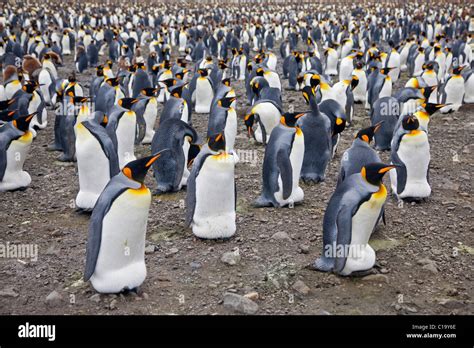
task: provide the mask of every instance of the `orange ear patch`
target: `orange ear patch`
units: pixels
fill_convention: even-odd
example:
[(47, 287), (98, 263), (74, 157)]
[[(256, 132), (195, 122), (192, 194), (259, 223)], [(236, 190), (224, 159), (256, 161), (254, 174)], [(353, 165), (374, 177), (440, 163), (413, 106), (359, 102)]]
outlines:
[(369, 142), (369, 137), (368, 136), (364, 134), (363, 136), (362, 134), (362, 138), (361, 136), (362, 140), (364, 140), (365, 142)]
[(132, 179), (132, 172), (130, 168), (126, 167), (121, 171), (124, 173), (125, 177), (126, 176), (131, 179)]

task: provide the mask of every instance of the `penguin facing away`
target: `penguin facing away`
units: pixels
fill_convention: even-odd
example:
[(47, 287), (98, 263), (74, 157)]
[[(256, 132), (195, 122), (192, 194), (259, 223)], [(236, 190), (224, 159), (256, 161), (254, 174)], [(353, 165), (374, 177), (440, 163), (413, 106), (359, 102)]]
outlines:
[(272, 136), (266, 147), (263, 166), (262, 185), (262, 193), (255, 203), (255, 207), (266, 207), (270, 206), (279, 207), (301, 202), (304, 197), (304, 193), (299, 185), (299, 181), (305, 150), (304, 136), (302, 131), (296, 123), (300, 117), (304, 116), (304, 113), (286, 113), (281, 118), (280, 124), (272, 130)]
[(126, 290), (133, 290), (140, 286), (146, 278), (146, 267), (144, 257), (146, 227), (151, 201), (151, 192), (143, 183), (148, 170), (161, 154), (156, 154), (127, 163), (119, 174), (113, 177), (107, 185), (97, 201), (91, 216), (87, 246), (86, 266), (84, 276), (85, 281), (90, 280), (94, 289), (100, 293), (116, 293)]

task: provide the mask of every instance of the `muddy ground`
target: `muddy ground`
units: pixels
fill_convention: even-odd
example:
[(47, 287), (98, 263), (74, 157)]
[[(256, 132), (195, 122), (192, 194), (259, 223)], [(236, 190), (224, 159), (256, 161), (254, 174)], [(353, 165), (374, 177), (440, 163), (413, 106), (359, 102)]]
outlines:
[[(342, 152), (349, 147), (356, 131), (369, 124), (367, 112), (357, 104), (354, 125), (343, 132), (337, 155), (329, 165), (325, 182), (312, 186), (301, 184), (305, 194), (304, 203), (291, 209), (253, 208), (252, 203), (260, 193), (264, 149), (248, 139), (242, 121), (236, 143), (236, 150), (258, 150), (258, 161), (253, 163), (243, 161), (236, 166), (236, 179), (238, 194), (236, 237), (226, 241), (205, 241), (196, 239), (190, 230), (184, 227), (183, 192), (154, 196), (148, 220), (146, 265), (149, 273), (138, 294), (98, 295), (89, 284), (82, 282), (89, 215), (75, 212), (73, 202), (78, 190), (77, 171), (75, 165), (57, 162), (58, 152), (48, 152), (46, 148), (53, 138), (54, 115), (49, 111), (49, 125), (35, 139), (24, 168), (32, 175), (32, 184), (27, 190), (0, 194), (0, 244), (38, 244), (38, 261), (10, 259), (0, 259), (0, 314), (227, 314), (233, 312), (222, 305), (224, 294), (230, 291), (242, 295), (257, 291), (258, 314), (473, 314), (473, 258), (474, 248), (471, 189), (472, 185), (474, 106), (463, 106), (458, 113), (433, 116), (430, 125), (432, 195), (426, 203), (400, 205), (390, 196), (386, 204), (387, 226), (379, 225), (369, 242), (377, 251), (377, 267), (369, 278), (344, 278), (303, 268), (320, 255), (322, 247), (322, 221), (326, 205), (335, 187)], [(283, 90), (285, 110), (292, 104), (296, 112), (307, 110), (300, 92)], [(242, 118), (248, 108), (244, 94), (243, 82), (232, 82), (238, 94), (238, 114)], [(237, 265), (229, 266), (221, 261), (222, 254), (239, 248), (241, 259)], [(203, 137), (207, 128), (207, 115), (193, 115), (193, 123)], [(67, 56), (65, 67), (59, 68), (60, 76), (67, 77), (72, 66), (71, 56)], [(94, 71), (90, 69), (78, 78), (86, 88)], [(150, 153), (149, 146), (138, 146), (136, 153), (142, 155)], [(146, 183), (152, 190), (156, 187), (150, 172)], [(278, 232), (287, 232), (287, 238), (271, 237)], [(382, 158), (388, 162), (388, 153), (381, 153)], [(53, 301), (45, 301), (53, 291)], [(407, 80), (404, 75), (397, 88)]]

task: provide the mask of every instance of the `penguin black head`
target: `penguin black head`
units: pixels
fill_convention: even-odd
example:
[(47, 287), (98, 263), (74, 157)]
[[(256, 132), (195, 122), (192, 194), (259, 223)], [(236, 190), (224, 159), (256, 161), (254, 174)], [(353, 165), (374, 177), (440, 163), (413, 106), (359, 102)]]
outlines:
[(264, 69), (260, 67), (260, 69), (259, 67), (256, 71), (256, 75), (259, 76), (263, 76), (264, 74)]
[(428, 103), (424, 103), (421, 105), (430, 116), (437, 112), (437, 111), (445, 106), (449, 105), (451, 104), (444, 104)]
[(104, 76), (104, 69), (103, 71), (104, 67), (101, 65), (100, 65), (96, 67), (96, 75), (97, 77), (101, 77)]
[(225, 86), (230, 87), (230, 78), (226, 78), (222, 80), (222, 82)]
[(112, 60), (108, 60), (107, 59), (106, 64), (111, 70), (113, 66), (113, 61)]
[(5, 110), (11, 105), (15, 102), (15, 98), (12, 98), (12, 99), (0, 101), (0, 111), (3, 110)]
[(150, 88), (145, 88), (140, 91), (141, 94), (148, 97), (153, 97), (157, 95), (158, 89), (156, 88), (148, 87)]
[(17, 119), (12, 121), (13, 125), (18, 129), (21, 131), (25, 132), (28, 131), (30, 122), (37, 113), (38, 112), (34, 112), (34, 113), (21, 117), (17, 118)]
[(456, 75), (460, 75), (462, 70), (464, 69), (464, 66), (459, 66), (453, 69), (453, 74)]
[(218, 103), (217, 101), (218, 105), (224, 108), (230, 108), (232, 103), (238, 98), (234, 97), (224, 97), (220, 99), (219, 98)]
[(130, 110), (133, 106), (133, 104), (137, 103), (139, 100), (135, 98), (122, 98), (118, 100), (118, 104), (123, 108)]
[(183, 79), (185, 74), (189, 71), (188, 69), (184, 69), (181, 71), (176, 73), (175, 76), (177, 79), (181, 80)]
[(346, 126), (346, 119), (342, 117), (340, 117), (336, 115), (336, 119), (334, 124), (333, 135), (335, 135), (343, 132)]
[(132, 73), (136, 72), (137, 68), (137, 67), (136, 65), (133, 65), (129, 66), (127, 70)]
[(248, 135), (250, 137), (252, 137), (254, 132), (253, 130), (253, 126), (255, 121), (255, 115), (252, 113), (248, 114), (244, 117), (244, 123), (247, 129)]
[(211, 150), (215, 152), (224, 152), (225, 150), (225, 146), (226, 144), (224, 135), (222, 133), (218, 133), (218, 134), (213, 135), (208, 138), (208, 145), (210, 149)]
[(283, 114), (280, 119), (281, 124), (282, 124), (289, 127), (295, 127), (297, 122), (299, 118), (305, 115), (305, 113), (288, 113), (290, 112)]
[(171, 78), (161, 81), (160, 82), (164, 84), (168, 88), (176, 84), (177, 81), (173, 78)]
[(227, 69), (225, 68), (229, 68), (228, 67), (225, 61), (224, 60), (220, 60), (218, 66), (219, 64), (219, 68), (222, 70)]
[(163, 150), (156, 154), (138, 159), (130, 162), (122, 169), (122, 173), (127, 177), (132, 180), (139, 182), (143, 185), (147, 172), (153, 163), (160, 157), (162, 152), (167, 150)]
[(424, 99), (428, 100), (430, 97), (432, 93), (437, 88), (436, 84), (435, 86), (428, 87), (424, 87), (420, 89), (421, 93), (422, 94)]
[(351, 87), (351, 90), (354, 90), (357, 86), (359, 83), (359, 78), (355, 75), (353, 75), (350, 83)]
[(390, 68), (387, 67), (380, 69), (380, 73), (384, 75), (388, 75), (388, 73), (394, 68)]
[(362, 177), (368, 182), (373, 185), (378, 186), (382, 183), (382, 179), (385, 174), (390, 170), (396, 167), (395, 165), (387, 165), (383, 163), (379, 163), (375, 162), (376, 163), (370, 163), (361, 168), (361, 173)]
[(403, 118), (402, 122), (402, 126), (405, 130), (414, 131), (412, 130), (417, 130), (419, 127), (419, 122), (416, 116), (412, 115), (407, 115)]
[(24, 85), (22, 86), (22, 90), (27, 93), (31, 94), (36, 90), (39, 85), (35, 82), (30, 81), (26, 81)]
[(182, 83), (178, 85), (175, 85), (169, 89), (170, 92), (173, 97), (177, 98), (181, 98), (182, 96), (183, 88), (189, 83)]
[(321, 80), (320, 76), (318, 74), (314, 74), (311, 76), (310, 83), (311, 87), (314, 89), (320, 84)]
[(119, 85), (119, 78), (117, 77), (113, 77), (115, 78), (108, 78), (106, 81), (110, 86), (115, 87)]
[(357, 133), (356, 138), (360, 139), (368, 143), (370, 143), (372, 140), (375, 134), (381, 126), (384, 121), (382, 121), (372, 126), (362, 129)]
[(76, 105), (79, 104), (86, 103), (89, 99), (88, 97), (78, 96), (72, 96), (71, 98), (71, 102)]
[(304, 76), (302, 75), (298, 75), (297, 78), (297, 83), (299, 84), (303, 83), (304, 79)]
[(4, 111), (0, 111), (0, 121), (9, 122), (11, 121), (17, 112), (19, 110), (11, 110), (13, 111), (6, 110), (2, 110)]
[(199, 73), (201, 77), (205, 77), (208, 76), (208, 70), (206, 69), (198, 69), (198, 73)]
[(314, 90), (313, 88), (309, 86), (305, 86), (304, 88), (303, 86), (302, 93), (304, 98), (307, 104), (309, 104), (311, 96), (314, 96)]

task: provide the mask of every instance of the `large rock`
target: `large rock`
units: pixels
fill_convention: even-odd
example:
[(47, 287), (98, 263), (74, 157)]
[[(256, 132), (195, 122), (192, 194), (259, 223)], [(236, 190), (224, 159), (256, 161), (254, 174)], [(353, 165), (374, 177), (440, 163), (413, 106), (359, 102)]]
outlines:
[(47, 305), (51, 307), (55, 307), (60, 306), (63, 302), (63, 297), (60, 293), (55, 290), (54, 290), (46, 297), (45, 301)]
[(221, 258), (221, 260), (222, 262), (232, 266), (237, 264), (240, 262), (241, 258), (238, 248), (236, 250), (229, 252), (224, 253)]
[(247, 297), (232, 293), (225, 293), (224, 298), (224, 307), (232, 310), (239, 313), (248, 314), (255, 314), (259, 308), (258, 304), (253, 301)]

